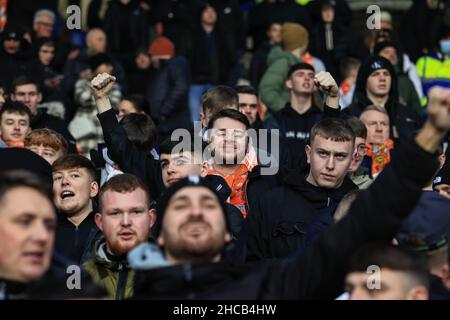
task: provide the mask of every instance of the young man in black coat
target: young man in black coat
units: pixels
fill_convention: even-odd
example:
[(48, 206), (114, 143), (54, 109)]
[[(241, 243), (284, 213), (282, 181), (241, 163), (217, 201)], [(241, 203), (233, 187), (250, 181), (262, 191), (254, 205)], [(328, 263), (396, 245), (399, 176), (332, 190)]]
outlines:
[(69, 154), (55, 161), (52, 168), (54, 203), (58, 211), (58, 227), (56, 228), (55, 251), (69, 260), (81, 264), (91, 257), (95, 241), (100, 238), (101, 232), (95, 224), (95, 210), (93, 200), (97, 195), (99, 190), (99, 186), (97, 180), (96, 170), (92, 162), (80, 155), (74, 154)]
[[(286, 104), (284, 108), (278, 111), (265, 121), (264, 125), (268, 130), (279, 129), (280, 150), (283, 155), (283, 162), (289, 167), (295, 167), (304, 165), (306, 159), (304, 149), (308, 141), (311, 128), (321, 119), (325, 117), (339, 117), (339, 101), (329, 95), (323, 107), (319, 105), (319, 97), (317, 94), (316, 79), (323, 79), (320, 81), (328, 81), (330, 86), (337, 87), (333, 77), (327, 72), (319, 72), (316, 76), (314, 67), (307, 63), (301, 62), (290, 67), (285, 84), (290, 93), (290, 101)], [(338, 92), (333, 95), (338, 96)]]
[(357, 78), (354, 96), (353, 103), (342, 111), (345, 114), (359, 117), (364, 109), (369, 105), (373, 104), (382, 106), (387, 110), (390, 120), (390, 124), (391, 136), (395, 142), (401, 141), (406, 138), (412, 137), (417, 130), (422, 126), (422, 120), (416, 111), (413, 107), (403, 105), (398, 102), (398, 87), (396, 74), (392, 65), (387, 59), (377, 56), (378, 57), (370, 56), (360, 67)]
[(352, 130), (343, 120), (330, 118), (322, 120), (311, 129), (311, 142), (305, 147), (309, 168), (292, 170), (290, 174), (285, 177), (283, 186), (278, 187), (259, 199), (258, 203), (245, 227), (247, 240), (247, 260), (258, 260), (268, 258), (284, 258), (301, 246), (306, 236), (310, 237), (309, 225), (320, 222), (326, 226), (333, 224), (333, 215), (336, 208), (343, 196), (357, 187), (347, 176), (352, 160), (355, 136)]
[[(359, 247), (371, 242), (389, 243), (398, 231), (402, 222), (417, 204), (423, 186), (427, 184), (438, 168), (436, 153), (440, 142), (450, 127), (450, 91), (441, 89), (433, 92), (429, 107), (430, 118), (414, 140), (408, 140), (398, 148), (398, 155), (368, 190), (360, 193), (350, 209), (350, 213), (322, 235), (309, 251), (289, 261), (277, 263), (267, 261), (256, 264), (236, 265), (228, 261), (223, 261), (221, 253), (223, 246), (229, 238), (223, 213), (214, 191), (203, 184), (200, 178), (192, 178), (181, 181), (170, 189), (157, 211), (162, 217), (161, 231), (158, 235), (158, 244), (164, 248), (164, 256), (158, 255), (151, 248), (143, 246), (135, 249), (130, 256), (131, 265), (135, 268), (144, 270), (136, 274), (135, 298), (172, 299), (298, 299), (332, 299), (341, 293), (349, 259)], [(180, 227), (181, 232), (172, 233)]]

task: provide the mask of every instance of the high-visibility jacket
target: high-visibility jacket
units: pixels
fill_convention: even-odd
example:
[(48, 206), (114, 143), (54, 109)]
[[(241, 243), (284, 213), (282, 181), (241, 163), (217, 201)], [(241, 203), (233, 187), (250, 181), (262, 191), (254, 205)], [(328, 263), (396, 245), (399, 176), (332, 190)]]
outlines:
[(432, 54), (430, 55), (424, 56), (418, 59), (416, 63), (416, 68), (421, 79), (424, 93), (427, 97), (430, 88), (434, 86), (440, 86), (450, 88), (450, 58), (444, 58), (439, 54)]

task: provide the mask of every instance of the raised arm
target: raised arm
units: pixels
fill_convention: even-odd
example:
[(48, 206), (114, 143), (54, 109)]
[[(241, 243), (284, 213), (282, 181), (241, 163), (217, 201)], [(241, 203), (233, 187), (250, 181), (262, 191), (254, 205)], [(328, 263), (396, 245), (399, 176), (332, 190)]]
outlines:
[(159, 170), (159, 161), (154, 160), (151, 156), (147, 156), (145, 152), (139, 149), (129, 140), (125, 131), (118, 121), (114, 111), (111, 106), (108, 94), (115, 82), (116, 78), (108, 74), (104, 73), (97, 76), (92, 80), (91, 84), (99, 114), (98, 115), (102, 128), (105, 141), (108, 148), (108, 152), (114, 162), (117, 163), (122, 170), (127, 173), (133, 174), (141, 178), (143, 182), (147, 183), (153, 197), (157, 197), (162, 190), (162, 183), (159, 178), (158, 174)]

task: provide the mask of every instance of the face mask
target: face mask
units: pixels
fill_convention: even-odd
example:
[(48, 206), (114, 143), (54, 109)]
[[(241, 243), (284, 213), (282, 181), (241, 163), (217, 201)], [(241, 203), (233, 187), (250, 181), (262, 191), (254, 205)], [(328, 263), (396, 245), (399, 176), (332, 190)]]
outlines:
[(446, 54), (450, 54), (450, 40), (443, 40), (441, 41), (440, 42), (440, 48), (442, 53)]

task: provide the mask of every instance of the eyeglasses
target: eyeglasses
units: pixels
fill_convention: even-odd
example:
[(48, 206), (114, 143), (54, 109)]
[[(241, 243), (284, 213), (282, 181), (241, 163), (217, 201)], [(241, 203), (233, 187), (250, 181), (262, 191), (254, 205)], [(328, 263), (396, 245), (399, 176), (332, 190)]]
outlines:
[(361, 144), (357, 146), (357, 152), (360, 154), (364, 154), (365, 156), (366, 152), (367, 154), (368, 148), (365, 144)]
[(245, 130), (233, 129), (215, 129), (214, 131), (214, 135), (218, 137), (229, 137), (231, 136), (233, 138), (243, 138), (246, 136), (246, 132)]

